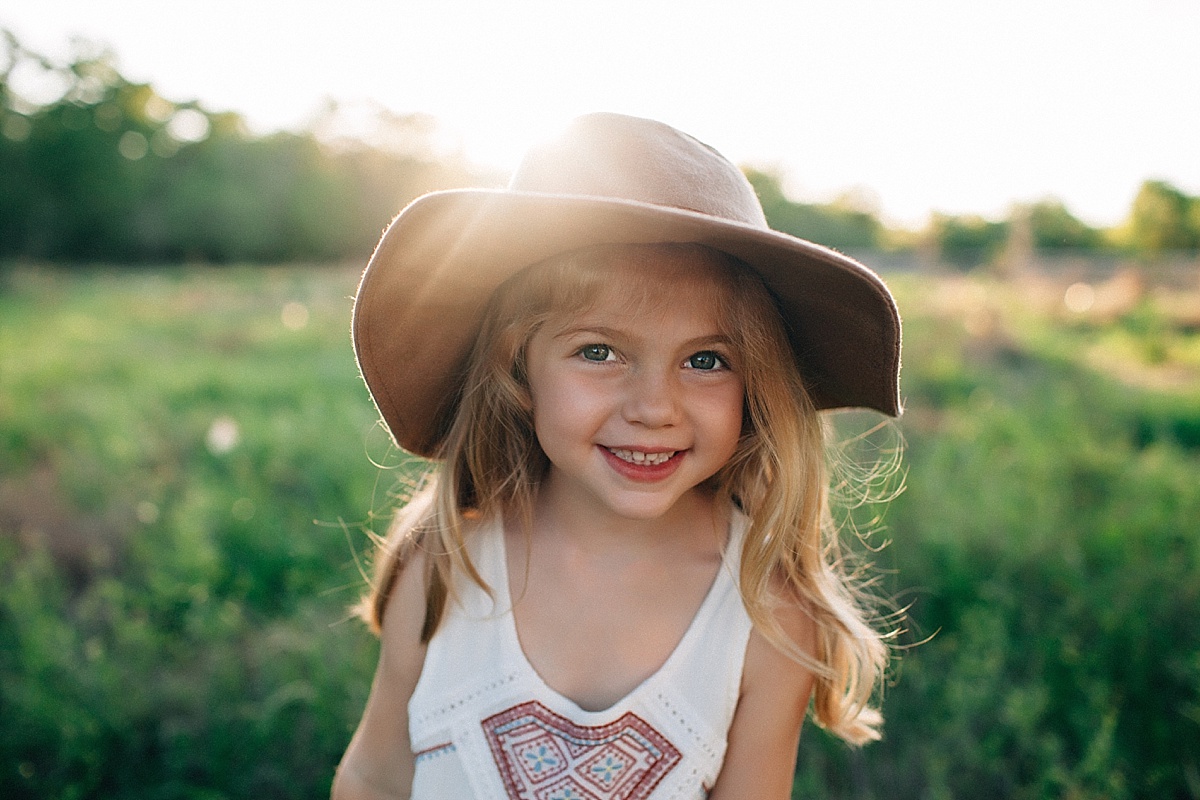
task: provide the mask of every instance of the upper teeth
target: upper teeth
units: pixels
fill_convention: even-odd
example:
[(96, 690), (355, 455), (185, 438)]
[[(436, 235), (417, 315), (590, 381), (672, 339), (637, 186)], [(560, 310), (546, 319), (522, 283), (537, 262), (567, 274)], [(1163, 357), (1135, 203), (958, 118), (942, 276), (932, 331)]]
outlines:
[(625, 461), (638, 464), (653, 465), (660, 464), (668, 460), (675, 455), (676, 451), (653, 453), (623, 449), (610, 449), (610, 451), (619, 458)]

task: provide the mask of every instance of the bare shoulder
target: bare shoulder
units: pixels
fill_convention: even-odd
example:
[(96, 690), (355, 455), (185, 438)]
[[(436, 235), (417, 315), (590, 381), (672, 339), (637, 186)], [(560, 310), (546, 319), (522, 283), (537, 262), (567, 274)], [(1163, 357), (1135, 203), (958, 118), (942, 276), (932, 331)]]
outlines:
[(816, 657), (818, 628), (815, 621), (809, 612), (799, 600), (789, 599), (789, 595), (783, 594), (772, 611), (774, 619), (795, 651), (790, 654), (768, 640), (764, 634), (756, 629), (753, 633), (747, 653), (746, 670), (749, 678), (756, 677), (754, 673), (760, 669), (775, 673), (769, 676), (772, 681), (790, 676), (792, 680), (802, 683), (811, 680), (811, 672), (798, 664), (794, 656), (797, 652), (812, 659)]
[[(729, 733), (725, 763), (709, 800), (735, 800), (740, 797), (766, 800), (790, 798), (798, 743), (815, 679), (813, 672), (771, 641), (757, 627), (751, 634), (747, 649), (739, 701)], [(817, 628), (812, 618), (799, 602), (781, 602), (774, 610), (774, 617), (785, 635), (798, 651), (809, 657), (816, 655)]]
[(425, 652), (420, 636), (425, 613), (425, 559), (418, 548), (397, 577), (383, 614), (379, 660), (364, 714), (338, 769), (333, 786), (334, 800), (379, 800), (409, 797), (414, 766), (408, 731), (407, 705), (420, 675)]
[(401, 568), (385, 606), (381, 628), (381, 660), (405, 662), (410, 661), (419, 654), (420, 658), (416, 661), (418, 668), (423, 659), (424, 646), (419, 642), (426, 609), (426, 555), (420, 547), (415, 547)]

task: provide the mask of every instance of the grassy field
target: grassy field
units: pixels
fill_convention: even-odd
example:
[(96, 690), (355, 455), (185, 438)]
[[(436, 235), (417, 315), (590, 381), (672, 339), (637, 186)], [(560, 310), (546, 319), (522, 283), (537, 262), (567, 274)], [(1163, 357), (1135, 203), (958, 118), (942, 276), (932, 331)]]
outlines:
[[(364, 586), (359, 563), (371, 529), (380, 530), (405, 460), (386, 444), (353, 363), (348, 328), (357, 267), (119, 270), (0, 269), (0, 796), (78, 798), (317, 798), (326, 796), (332, 771), (363, 706), (376, 646), (346, 611)], [(885, 706), (886, 740), (854, 752), (813, 730), (802, 741), (796, 796), (850, 798), (1051, 797), (1200, 797), (1200, 334), (1189, 296), (1116, 281), (1071, 293), (1061, 284), (903, 275), (891, 279), (905, 316), (905, 417), (885, 434), (905, 438), (906, 490), (888, 509), (875, 541), (892, 540), (875, 558), (910, 618)], [(838, 425), (849, 432), (872, 422), (843, 414)]]

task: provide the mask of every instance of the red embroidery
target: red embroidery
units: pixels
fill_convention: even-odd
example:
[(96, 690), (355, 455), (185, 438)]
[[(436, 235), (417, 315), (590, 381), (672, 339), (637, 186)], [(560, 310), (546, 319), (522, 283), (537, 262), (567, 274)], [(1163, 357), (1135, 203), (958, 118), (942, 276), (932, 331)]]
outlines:
[(414, 752), (415, 759), (420, 760), (425, 757), (444, 751), (452, 751), (456, 749), (455, 744), (449, 741)]
[(644, 800), (683, 756), (664, 736), (631, 711), (605, 726), (583, 727), (554, 713), (538, 702), (530, 701), (483, 720), (482, 725), (510, 800)]

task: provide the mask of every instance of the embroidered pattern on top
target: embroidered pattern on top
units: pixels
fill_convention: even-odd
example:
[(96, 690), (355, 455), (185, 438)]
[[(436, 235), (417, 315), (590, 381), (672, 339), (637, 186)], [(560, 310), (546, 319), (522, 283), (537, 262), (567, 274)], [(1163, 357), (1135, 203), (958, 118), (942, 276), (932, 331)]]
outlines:
[(607, 725), (592, 727), (580, 726), (548, 709), (539, 702), (529, 701), (486, 719), (481, 723), (510, 800), (644, 800), (682, 758), (680, 751), (648, 723), (630, 711)]

